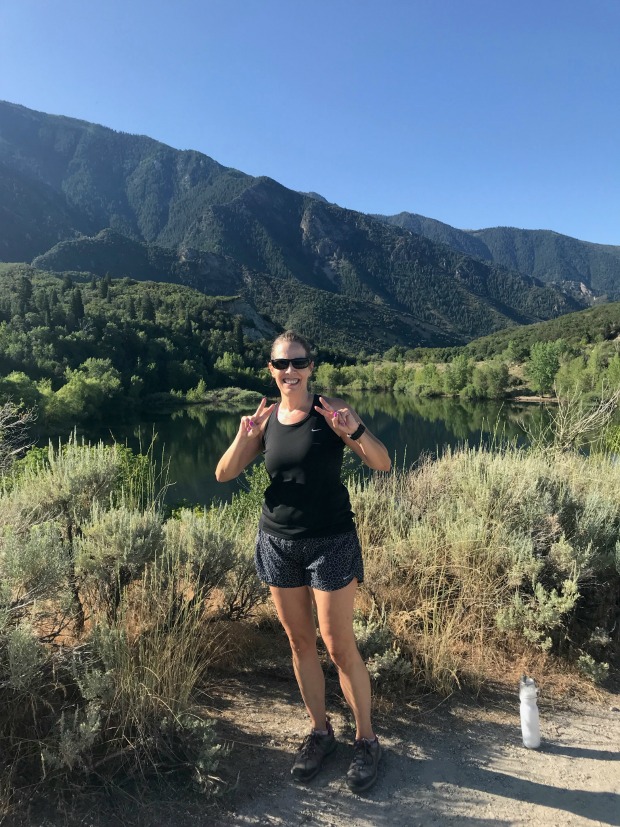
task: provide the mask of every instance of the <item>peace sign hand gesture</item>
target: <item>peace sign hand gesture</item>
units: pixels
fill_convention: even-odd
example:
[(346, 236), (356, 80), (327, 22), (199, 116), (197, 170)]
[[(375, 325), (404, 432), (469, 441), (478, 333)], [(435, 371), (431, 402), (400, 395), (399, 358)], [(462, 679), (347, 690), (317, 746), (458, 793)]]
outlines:
[(355, 431), (359, 424), (357, 420), (349, 408), (345, 407), (337, 409), (331, 405), (321, 396), (319, 397), (322, 407), (315, 406), (315, 410), (323, 416), (333, 430), (341, 437), (347, 436)]
[(242, 416), (240, 424), (239, 432), (241, 436), (250, 439), (260, 437), (264, 429), (266, 421), (271, 413), (276, 404), (274, 403), (266, 407), (266, 398), (263, 398), (254, 414), (250, 416)]

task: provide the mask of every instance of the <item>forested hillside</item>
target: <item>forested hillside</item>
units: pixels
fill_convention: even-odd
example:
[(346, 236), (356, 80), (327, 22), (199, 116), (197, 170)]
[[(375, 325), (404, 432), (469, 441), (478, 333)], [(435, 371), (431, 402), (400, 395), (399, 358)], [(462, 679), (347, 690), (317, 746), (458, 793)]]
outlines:
[(165, 399), (172, 390), (183, 394), (200, 385), (204, 390), (229, 385), (261, 389), (258, 372), (266, 363), (265, 339), (276, 331), (261, 319), (261, 330), (254, 328), (250, 319), (242, 318), (235, 300), (211, 298), (191, 288), (170, 284), (94, 277), (65, 273), (62, 277), (37, 271), (26, 265), (0, 265), (0, 400), (22, 401), (29, 407), (35, 407), (48, 427), (59, 423), (128, 417), (140, 408)]
[[(12, 104), (0, 103), (0, 175), (4, 175), (0, 196), (0, 256), (6, 260), (21, 258), (54, 272), (79, 271), (190, 284), (207, 293), (237, 294), (244, 283), (244, 298), (282, 327), (299, 318), (312, 320), (311, 331), (323, 346), (347, 342), (349, 320), (355, 316), (367, 347), (376, 351), (395, 342), (404, 345), (458, 343), (508, 326), (550, 318), (582, 306), (566, 293), (493, 263), (483, 262), (365, 215), (289, 190), (269, 178), (255, 178), (225, 167), (199, 152), (175, 150), (147, 137), (127, 135), (81, 121), (35, 112)], [(269, 299), (265, 279), (275, 279)], [(334, 312), (324, 317), (332, 295)]]
[[(147, 137), (116, 132), (105, 127), (69, 118), (45, 114), (0, 101), (0, 164), (28, 185), (34, 204), (47, 197), (49, 210), (47, 221), (49, 231), (56, 234), (55, 242), (69, 237), (80, 234), (91, 235), (109, 226), (131, 238), (173, 246), (180, 244), (186, 227), (210, 205), (229, 201), (251, 183), (252, 177), (222, 166), (204, 154), (193, 151), (179, 151)], [(2, 215), (21, 217), (23, 234), (19, 244), (28, 248), (27, 260), (49, 249), (48, 236), (40, 236), (23, 203), (19, 188), (15, 184), (3, 189)]]
[(620, 299), (620, 247), (590, 243), (549, 231), (496, 227), (473, 232), (472, 236), (485, 244), (493, 261), (532, 275), (547, 283), (554, 282), (558, 283), (568, 280), (583, 282), (585, 286), (601, 294), (606, 294), (613, 299)]
[(535, 343), (563, 340), (566, 344), (575, 347), (616, 339), (620, 336), (620, 301), (601, 305), (597, 307), (563, 316), (557, 319), (504, 331), (470, 342), (464, 350), (478, 358), (485, 359), (500, 354), (510, 345), (515, 352), (528, 352)]
[(476, 230), (460, 230), (438, 221), (415, 214), (406, 212), (391, 216), (375, 216), (380, 220), (426, 237), (483, 260), (491, 261), (539, 279), (546, 283), (562, 284), (568, 281), (575, 282), (611, 299), (620, 299), (620, 246), (596, 244), (576, 239), (548, 230), (527, 230), (508, 227), (499, 227)]

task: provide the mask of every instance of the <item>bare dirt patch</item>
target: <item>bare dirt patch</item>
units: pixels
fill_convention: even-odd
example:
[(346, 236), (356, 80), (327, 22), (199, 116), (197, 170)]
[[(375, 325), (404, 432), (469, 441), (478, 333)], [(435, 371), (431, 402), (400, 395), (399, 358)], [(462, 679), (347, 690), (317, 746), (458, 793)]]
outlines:
[(620, 714), (618, 697), (608, 696), (597, 703), (556, 704), (541, 700), (542, 748), (537, 751), (526, 750), (521, 744), (517, 696), (504, 690), (488, 691), (477, 701), (454, 696), (445, 702), (429, 697), (389, 708), (384, 703), (374, 717), (384, 750), (378, 784), (362, 798), (351, 793), (344, 782), (352, 743), (351, 717), (340, 698), (334, 679), (328, 680), (330, 706), (339, 746), (319, 775), (308, 786), (297, 785), (289, 776), (291, 757), (308, 725), (292, 674), (263, 672), (228, 681), (221, 687), (216, 714), (219, 731), (232, 749), (225, 763), (224, 773), (239, 774), (235, 797), (224, 799), (223, 805), (232, 809), (213, 814), (210, 823), (219, 827), (275, 827), (287, 825), (321, 825), (325, 827), (405, 827), (460, 824), (469, 827), (488, 825), (620, 825)]
[(163, 778), (159, 787), (137, 786), (96, 791), (62, 812), (40, 803), (21, 818), (0, 818), (0, 824), (27, 827), (304, 827), (426, 827), (512, 825), (575, 827), (620, 824), (620, 695), (599, 693), (587, 702), (540, 700), (543, 747), (536, 751), (526, 750), (521, 744), (517, 690), (495, 685), (475, 698), (460, 694), (444, 700), (434, 696), (414, 696), (400, 702), (376, 701), (375, 723), (384, 751), (378, 782), (364, 797), (351, 794), (344, 780), (350, 759), (353, 736), (352, 717), (341, 696), (333, 666), (327, 673), (328, 704), (339, 744), (319, 775), (308, 785), (299, 785), (290, 778), (291, 757), (309, 726), (289, 661), (271, 650), (271, 660), (214, 677), (207, 712), (214, 718), (218, 736), (229, 746), (219, 770), (225, 789), (214, 803), (194, 794), (189, 783), (181, 789), (176, 780)]

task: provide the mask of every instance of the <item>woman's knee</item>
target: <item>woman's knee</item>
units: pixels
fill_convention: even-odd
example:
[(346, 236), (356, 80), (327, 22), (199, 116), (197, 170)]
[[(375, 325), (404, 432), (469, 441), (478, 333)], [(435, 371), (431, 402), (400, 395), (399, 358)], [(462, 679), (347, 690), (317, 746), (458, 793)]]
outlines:
[(294, 657), (303, 659), (306, 656), (316, 654), (316, 633), (312, 636), (293, 632), (287, 630), (287, 634), (292, 653)]
[(322, 637), (333, 664), (340, 670), (347, 672), (352, 665), (361, 659), (355, 640), (353, 636), (344, 638), (334, 637)]

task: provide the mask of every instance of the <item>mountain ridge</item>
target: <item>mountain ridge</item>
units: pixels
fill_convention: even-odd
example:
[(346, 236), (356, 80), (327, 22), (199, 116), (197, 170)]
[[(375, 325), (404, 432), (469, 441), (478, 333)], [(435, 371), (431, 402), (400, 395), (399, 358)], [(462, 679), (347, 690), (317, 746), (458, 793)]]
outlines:
[[(186, 259), (184, 272), (180, 261), (187, 250), (204, 264), (205, 256), (223, 256), (228, 265), (211, 258), (211, 264), (232, 290), (242, 280), (249, 300), (251, 280), (276, 279), (350, 301), (361, 301), (381, 308), (381, 313), (369, 315), (399, 329), (403, 319), (415, 319), (420, 328), (436, 329), (440, 340), (464, 341), (506, 326), (541, 320), (580, 308), (584, 303), (558, 289), (491, 261), (486, 261), (373, 217), (329, 203), (315, 193), (299, 194), (268, 177), (246, 175), (194, 150), (176, 150), (145, 136), (134, 136), (62, 116), (50, 116), (13, 104), (0, 104), (0, 177), (9, 184), (0, 187), (0, 210), (13, 230), (10, 236), (0, 229), (0, 256), (19, 249), (46, 269), (87, 270), (107, 255), (113, 271), (133, 276), (127, 269), (141, 261), (146, 273), (166, 281), (197, 276), (194, 285), (215, 290)], [(275, 302), (279, 315), (274, 321), (284, 326), (291, 315), (291, 304)], [(34, 218), (30, 222), (17, 181), (28, 193)], [(304, 301), (323, 306), (322, 295), (304, 292)], [(371, 325), (368, 338), (384, 338)], [(46, 215), (46, 233), (40, 233), (41, 215)], [(147, 245), (139, 250), (128, 242)]]
[(460, 230), (440, 221), (413, 213), (402, 212), (393, 216), (375, 215), (376, 219), (424, 236), (481, 259), (494, 262), (539, 279), (545, 283), (579, 282), (599, 294), (605, 294), (612, 299), (620, 299), (620, 246), (601, 244), (578, 239), (550, 230), (533, 230), (499, 226), (474, 230)]

